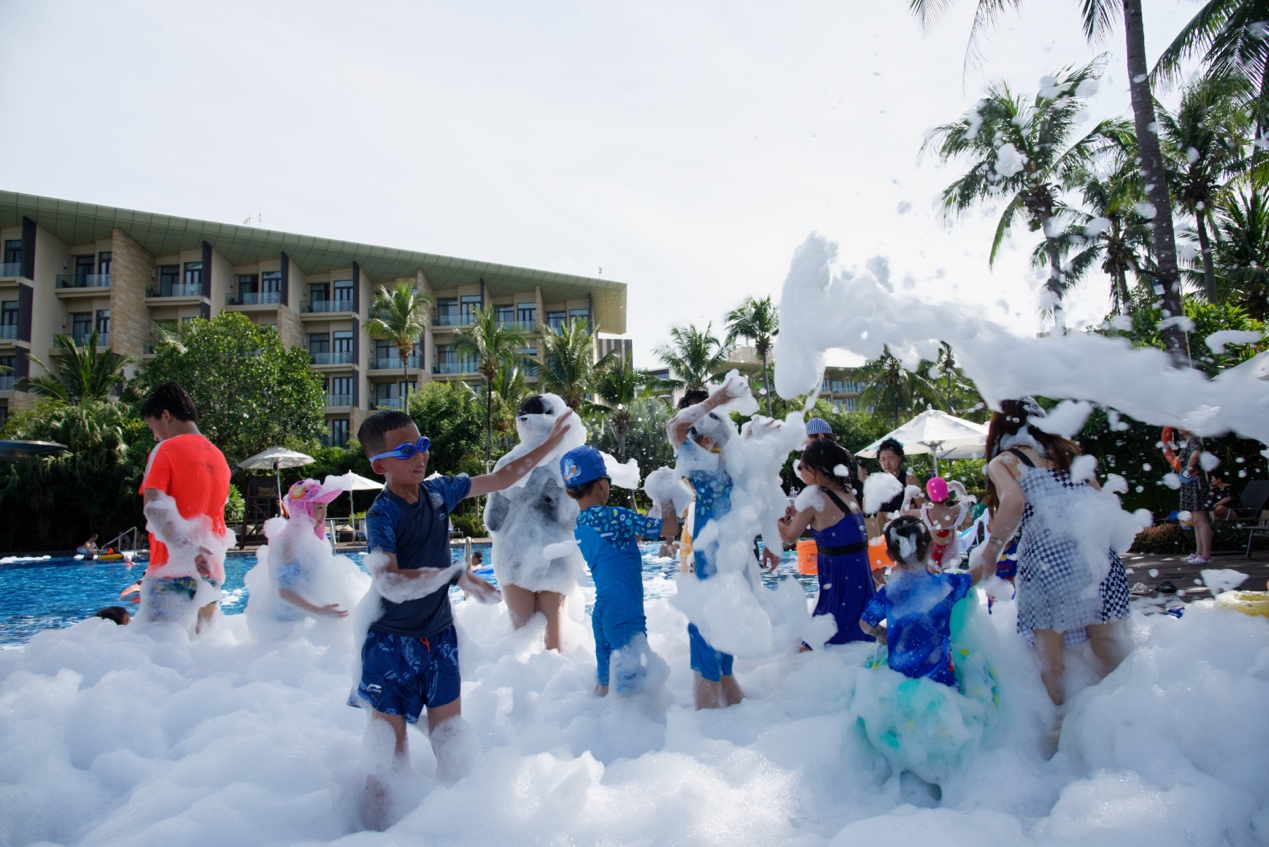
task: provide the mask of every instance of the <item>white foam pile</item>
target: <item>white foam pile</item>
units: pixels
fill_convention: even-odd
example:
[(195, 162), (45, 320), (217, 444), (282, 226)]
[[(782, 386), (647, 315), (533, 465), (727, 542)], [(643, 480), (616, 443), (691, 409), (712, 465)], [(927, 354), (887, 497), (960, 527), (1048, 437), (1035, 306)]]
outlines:
[[(543, 651), (541, 621), (513, 631), (504, 606), (457, 602), (465, 715), (479, 750), (467, 776), (440, 781), (430, 745), (412, 729), (409, 804), (387, 833), (362, 832), (357, 808), (366, 775), (358, 763), (366, 715), (347, 706), (356, 616), (326, 622), (347, 629), (347, 638), (317, 638), (306, 628), (269, 642), (256, 639), (243, 616), (224, 617), (195, 641), (177, 624), (120, 627), (99, 618), (37, 635), (22, 649), (0, 652), (0, 845), (141, 845), (442, 844), (446, 845), (611, 844), (783, 845), (841, 847), (858, 844), (1023, 845), (1251, 845), (1269, 843), (1269, 622), (1197, 600), (1180, 617), (1133, 614), (1130, 656), (1102, 682), (1093, 686), (1086, 644), (1071, 650), (1058, 752), (1048, 757), (1056, 720), (1028, 646), (1014, 632), (1015, 604), (1002, 599), (987, 616), (982, 595), (969, 624), (976, 650), (996, 681), (999, 703), (978, 724), (962, 723), (936, 696), (917, 698), (929, 721), (892, 729), (917, 744), (921, 731), (935, 729), (943, 757), (911, 768), (941, 783), (941, 799), (898, 773), (879, 749), (888, 736), (886, 704), (903, 683), (887, 669), (865, 669), (870, 645), (852, 644), (798, 653), (780, 622), (807, 619), (806, 600), (784, 609), (786, 590), (755, 589), (748, 569), (754, 535), (771, 538), (788, 501), (764, 482), (804, 437), (799, 414), (777, 427), (759, 418), (729, 440), (725, 466), (735, 480), (737, 526), (718, 520), (719, 576), (706, 582), (734, 622), (719, 619), (715, 639), (742, 647), (735, 671), (747, 699), (727, 710), (694, 712), (682, 589), (694, 581), (658, 579), (647, 606), (649, 647), (670, 667), (665, 684), (639, 700), (594, 696), (594, 636), (576, 593), (566, 605), (562, 653)], [(776, 380), (785, 396), (815, 388), (823, 353), (834, 346), (875, 357), (885, 343), (906, 362), (933, 353), (938, 339), (950, 341), (989, 401), (1032, 392), (1110, 405), (1144, 421), (1179, 424), (1204, 434), (1230, 429), (1262, 440), (1269, 436), (1269, 392), (1236, 374), (1211, 382), (1169, 368), (1161, 355), (1099, 338), (1023, 339), (950, 306), (919, 303), (897, 296), (868, 273), (833, 272), (833, 245), (815, 236), (799, 249), (785, 288)], [(1121, 518), (1100, 528), (1099, 544), (1118, 544), (1129, 529)], [(1238, 584), (1235, 574), (1211, 573), (1213, 590)], [(1065, 429), (1080, 416), (1072, 407), (1053, 418)], [(672, 480), (652, 488), (675, 500)]]

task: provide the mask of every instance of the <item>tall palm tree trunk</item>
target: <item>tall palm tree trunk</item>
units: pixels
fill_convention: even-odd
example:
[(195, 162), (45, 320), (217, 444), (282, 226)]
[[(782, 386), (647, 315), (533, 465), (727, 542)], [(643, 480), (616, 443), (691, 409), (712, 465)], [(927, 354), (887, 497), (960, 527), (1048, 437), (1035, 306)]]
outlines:
[[(1183, 315), (1170, 197), (1157, 132), (1157, 125), (1146, 60), (1144, 29), (1141, 0), (1123, 0), (1127, 60), (1131, 99), (1141, 162), (1141, 171), (1148, 199), (1156, 211), (1151, 224), (1159, 280), (1163, 287), (1162, 303), (1166, 318)], [(1163, 331), (1165, 346), (1176, 367), (1182, 367), (1186, 362), (1184, 331), (1174, 322), (1169, 322)]]
[(486, 428), (487, 432), (486, 455), (486, 472), (488, 472), (490, 466), (492, 450), (492, 376), (486, 374)]
[(763, 374), (763, 381), (767, 410), (769, 418), (773, 417), (772, 406), (772, 402), (767, 365), (767, 356), (764, 351), (761, 357)]
[(1064, 336), (1066, 331), (1062, 301), (1064, 293), (1062, 283), (1062, 274), (1059, 247), (1057, 240), (1049, 236), (1050, 228), (1053, 222), (1051, 217), (1047, 217), (1042, 220), (1042, 228), (1045, 233), (1046, 251), (1048, 255), (1050, 268), (1049, 280), (1046, 285), (1054, 298), (1053, 310), (1054, 314), (1054, 326), (1053, 335), (1058, 336)]
[(404, 390), (403, 401), (403, 410), (408, 414), (409, 387), (408, 366), (408, 351), (398, 347), (398, 352), (402, 359), (403, 369), (403, 386)]
[(1218, 297), (1210, 237), (1207, 226), (1208, 213), (1206, 209), (1196, 210), (1195, 217), (1204, 273), (1204, 280), (1206, 297), (1209, 302), (1214, 304), (1218, 302)]

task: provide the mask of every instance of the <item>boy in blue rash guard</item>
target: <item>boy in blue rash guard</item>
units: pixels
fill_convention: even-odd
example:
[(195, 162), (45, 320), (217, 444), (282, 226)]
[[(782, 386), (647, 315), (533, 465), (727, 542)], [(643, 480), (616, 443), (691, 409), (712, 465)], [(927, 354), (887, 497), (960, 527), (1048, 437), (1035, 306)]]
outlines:
[[(902, 516), (891, 521), (884, 530), (888, 553), (896, 564), (888, 583), (870, 601), (861, 618), (860, 628), (888, 645), (888, 667), (911, 678), (925, 678), (956, 688), (957, 682), (951, 656), (950, 624), (953, 606), (969, 594), (970, 588), (988, 575), (989, 568), (980, 561), (967, 573), (929, 573), (928, 561), (932, 538), (923, 521), (913, 516)], [(878, 626), (884, 620), (885, 628)]]
[(380, 598), (380, 614), (372, 623), (361, 648), (362, 668), (357, 695), (371, 706), (366, 738), (371, 760), (362, 812), (367, 826), (381, 831), (389, 822), (389, 798), (380, 746), (393, 746), (392, 764), (399, 768), (408, 765), (407, 725), (416, 722), (426, 707), (430, 734), (441, 778), (461, 776), (464, 735), (461, 710), (457, 635), (449, 602), (449, 585), (456, 584), (479, 599), (495, 600), (499, 594), (489, 584), (452, 563), (448, 543), (448, 513), (464, 499), (507, 488), (534, 469), (560, 443), (573, 418), (571, 412), (560, 417), (544, 443), (492, 473), (470, 478), (465, 474), (426, 480), (430, 441), (421, 437), (412, 417), (402, 412), (378, 412), (366, 418), (357, 435), (374, 472), (384, 475), (386, 485), (367, 514), (368, 552), (384, 555), (381, 561), (366, 560)]
[[(611, 484), (602, 455), (592, 447), (582, 446), (568, 452), (560, 461), (560, 468), (568, 496), (578, 502), (580, 511), (574, 532), (591, 573), (597, 591), (592, 621), (596, 645), (597, 673), (596, 694), (607, 695), (610, 678), (610, 660), (615, 652), (631, 646), (632, 641), (642, 640), (641, 655), (646, 649), (646, 621), (643, 602), (642, 559), (637, 543), (637, 537), (671, 539), (678, 535), (679, 525), (672, 503), (661, 504), (661, 520), (624, 508), (606, 506)], [(640, 654), (618, 664), (613, 688), (620, 694), (631, 693), (641, 688), (647, 670)]]
[[(711, 395), (698, 400), (700, 393), (685, 395), (686, 404), (667, 424), (667, 435), (678, 456), (678, 469), (685, 475), (695, 492), (693, 507), (692, 548), (695, 575), (700, 579), (709, 579), (716, 571), (716, 565), (710, 558), (711, 552), (695, 542), (709, 523), (730, 512), (732, 479), (724, 467), (723, 451), (733, 432), (733, 425), (713, 410), (748, 393), (747, 382), (730, 379)], [(694, 672), (694, 700), (696, 709), (728, 707), (743, 700), (743, 693), (733, 674), (733, 657), (716, 649), (708, 643), (694, 623), (689, 623), (690, 666)], [(779, 562), (779, 553), (764, 548), (763, 558), (769, 567)]]

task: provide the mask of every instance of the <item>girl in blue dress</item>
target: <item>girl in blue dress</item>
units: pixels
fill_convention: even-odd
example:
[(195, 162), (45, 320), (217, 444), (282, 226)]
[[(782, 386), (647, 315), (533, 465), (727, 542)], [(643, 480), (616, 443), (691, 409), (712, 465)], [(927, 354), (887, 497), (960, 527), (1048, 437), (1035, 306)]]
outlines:
[(813, 615), (833, 615), (838, 630), (826, 643), (839, 644), (855, 641), (874, 641), (859, 626), (861, 614), (875, 593), (868, 553), (868, 538), (857, 494), (860, 488), (856, 460), (847, 450), (829, 439), (818, 439), (805, 446), (798, 468), (799, 475), (808, 486), (789, 509), (780, 523), (782, 541), (793, 544), (809, 527), (817, 545), (819, 592)]

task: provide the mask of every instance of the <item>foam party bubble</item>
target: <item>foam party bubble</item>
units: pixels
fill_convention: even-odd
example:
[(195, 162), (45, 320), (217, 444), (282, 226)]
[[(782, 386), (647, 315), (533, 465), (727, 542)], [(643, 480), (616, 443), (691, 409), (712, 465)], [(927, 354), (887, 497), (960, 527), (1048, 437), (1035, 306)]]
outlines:
[(615, 457), (601, 451), (607, 473), (611, 480), (613, 486), (631, 490), (639, 489), (640, 477), (640, 471), (637, 461), (633, 458), (622, 464)]
[(884, 504), (905, 492), (905, 485), (893, 475), (888, 473), (871, 473), (864, 482), (864, 500), (863, 504), (864, 512), (868, 514), (876, 514)]
[(693, 496), (692, 490), (671, 467), (662, 467), (650, 473), (644, 482), (643, 490), (653, 502), (654, 509), (649, 514), (658, 515), (662, 504), (667, 502), (672, 503), (675, 513), (681, 516), (690, 504)]
[(137, 615), (138, 623), (175, 623), (192, 632), (196, 624), (199, 609), (221, 599), (224, 579), (224, 557), (237, 540), (232, 530), (226, 529), (223, 535), (214, 531), (210, 520), (205, 516), (183, 517), (174, 499), (165, 493), (155, 491), (157, 496), (146, 501), (144, 512), (147, 519), (147, 530), (168, 547), (168, 562), (147, 572), (147, 581), (154, 581), (154, 590), (143, 590)]

